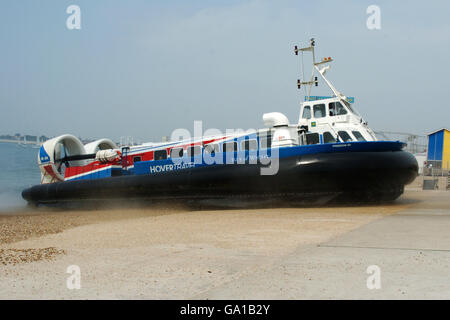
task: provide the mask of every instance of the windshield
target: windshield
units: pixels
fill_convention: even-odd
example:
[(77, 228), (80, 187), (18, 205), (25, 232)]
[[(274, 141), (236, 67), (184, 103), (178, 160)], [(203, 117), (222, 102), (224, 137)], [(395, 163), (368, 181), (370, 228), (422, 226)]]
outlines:
[(348, 101), (341, 100), (351, 112), (358, 116), (360, 116), (360, 114), (356, 111), (357, 110), (353, 108), (350, 103), (346, 102)]

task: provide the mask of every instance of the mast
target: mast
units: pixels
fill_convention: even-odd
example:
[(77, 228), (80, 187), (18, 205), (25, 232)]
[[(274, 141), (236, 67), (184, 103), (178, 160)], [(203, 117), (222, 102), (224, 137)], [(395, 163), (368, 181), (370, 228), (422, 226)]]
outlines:
[[(299, 52), (303, 55), (304, 52), (312, 52), (312, 60), (313, 66), (310, 81), (303, 81), (299, 79), (297, 81), (297, 86), (299, 90), (303, 84), (304, 85), (308, 86), (307, 100), (309, 101), (312, 87), (313, 85), (318, 86), (318, 80), (316, 76), (314, 76), (316, 70), (317, 71), (336, 97), (346, 100), (348, 98), (335, 88), (332, 84), (325, 76), (326, 72), (330, 67), (329, 65), (325, 65), (333, 61), (331, 57), (326, 58), (326, 57), (322, 60), (316, 63), (315, 54), (315, 39), (311, 37), (310, 42), (310, 46), (302, 48), (294, 47), (294, 51), (297, 56)], [(323, 65), (324, 65), (322, 68), (318, 68)]]

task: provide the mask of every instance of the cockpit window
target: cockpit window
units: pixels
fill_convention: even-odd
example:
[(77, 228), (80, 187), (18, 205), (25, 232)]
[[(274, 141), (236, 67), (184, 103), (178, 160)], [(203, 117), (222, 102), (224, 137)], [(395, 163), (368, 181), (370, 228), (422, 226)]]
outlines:
[(333, 135), (329, 132), (324, 132), (323, 135), (323, 139), (324, 143), (335, 143), (336, 141), (336, 140)]
[(345, 142), (352, 141), (352, 139), (349, 134), (345, 131), (339, 131), (338, 134), (342, 141)]
[(320, 118), (325, 117), (326, 113), (325, 108), (325, 104), (316, 104), (318, 105), (314, 105), (314, 118)]
[(303, 109), (303, 113), (302, 118), (305, 119), (310, 119), (311, 117), (311, 111), (310, 106), (305, 106)]
[(352, 132), (354, 136), (357, 140), (358, 141), (366, 141), (366, 140), (359, 131), (352, 131)]
[(330, 103), (329, 104), (329, 110), (330, 116), (344, 115), (347, 114), (347, 111), (343, 105), (339, 102), (332, 102)]

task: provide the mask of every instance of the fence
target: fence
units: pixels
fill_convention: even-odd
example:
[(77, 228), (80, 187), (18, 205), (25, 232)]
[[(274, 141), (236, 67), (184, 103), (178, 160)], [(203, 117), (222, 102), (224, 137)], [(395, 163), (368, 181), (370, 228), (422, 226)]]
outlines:
[(380, 131), (374, 132), (379, 140), (395, 141), (399, 141), (403, 142), (407, 144), (405, 150), (413, 154), (423, 153), (427, 151), (427, 136), (423, 135), (419, 135), (408, 133), (394, 132)]
[(423, 175), (426, 176), (449, 176), (450, 168), (450, 161), (442, 162), (444, 161), (431, 160), (427, 160), (425, 165), (423, 169)]

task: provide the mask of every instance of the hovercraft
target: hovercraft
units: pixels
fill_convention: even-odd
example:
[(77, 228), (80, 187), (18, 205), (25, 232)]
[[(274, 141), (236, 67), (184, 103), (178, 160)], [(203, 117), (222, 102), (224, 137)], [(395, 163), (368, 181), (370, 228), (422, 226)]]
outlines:
[[(312, 53), (313, 71), (309, 81), (297, 81), (298, 88), (305, 88), (305, 100), (301, 105), (298, 124), (290, 124), (286, 116), (277, 112), (263, 114), (264, 129), (182, 139), (174, 141), (117, 146), (111, 139), (101, 139), (84, 145), (76, 136), (66, 134), (49, 140), (42, 144), (38, 153), (38, 162), (41, 173), (41, 184), (25, 189), (22, 193), (23, 198), (33, 205), (56, 203), (142, 199), (169, 200), (253, 199), (257, 201), (271, 199), (290, 201), (325, 198), (330, 200), (356, 202), (390, 201), (398, 198), (403, 192), (405, 185), (413, 181), (419, 171), (415, 156), (403, 150), (406, 144), (398, 141), (378, 141), (374, 133), (352, 105), (354, 99), (345, 96), (337, 90), (325, 76), (332, 58), (326, 58), (317, 62), (314, 55), (315, 44), (312, 38), (309, 46), (304, 48), (295, 47), (295, 54)], [(311, 88), (318, 85), (316, 71), (334, 94), (327, 97), (311, 96)]]

